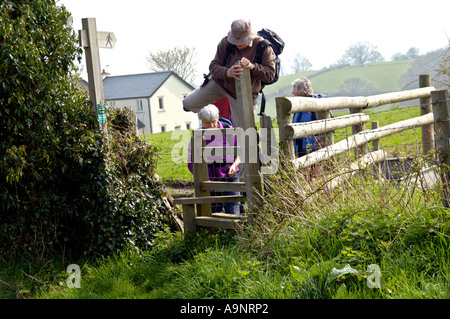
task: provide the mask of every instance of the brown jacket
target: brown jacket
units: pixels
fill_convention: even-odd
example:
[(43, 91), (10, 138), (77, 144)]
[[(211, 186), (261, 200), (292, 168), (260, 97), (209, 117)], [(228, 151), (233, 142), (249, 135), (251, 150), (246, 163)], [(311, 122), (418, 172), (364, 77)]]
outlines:
[(230, 44), (225, 36), (218, 44), (216, 54), (209, 67), (212, 78), (228, 92), (232, 96), (236, 98), (235, 85), (235, 79), (227, 77), (227, 70), (243, 57), (245, 57), (255, 64), (255, 68), (251, 72), (251, 81), (253, 100), (254, 104), (256, 104), (258, 94), (261, 88), (261, 81), (266, 82), (271, 82), (275, 75), (275, 53), (270, 45), (265, 48), (262, 58), (262, 64), (255, 63), (256, 50), (258, 42), (262, 41), (264, 39), (258, 36), (254, 39), (251, 48), (249, 45), (247, 48), (240, 50), (236, 48), (234, 53), (230, 54), (224, 66), (224, 61), (227, 54), (227, 49)]

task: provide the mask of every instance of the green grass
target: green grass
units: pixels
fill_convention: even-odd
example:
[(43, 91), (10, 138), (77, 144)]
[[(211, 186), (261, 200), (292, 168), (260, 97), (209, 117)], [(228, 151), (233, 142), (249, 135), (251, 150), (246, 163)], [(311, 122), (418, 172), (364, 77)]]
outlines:
[[(407, 188), (375, 178), (370, 174), (356, 175), (331, 193), (324, 191), (321, 179), (308, 185), (301, 175), (287, 169), (265, 180), (266, 195), (260, 209), (242, 233), (202, 230), (185, 241), (181, 233), (167, 230), (157, 235), (155, 245), (143, 251), (128, 249), (106, 258), (78, 262), (81, 267), (81, 288), (67, 288), (65, 267), (74, 261), (59, 262), (43, 261), (38, 264), (25, 261), (8, 262), (6, 257), (0, 264), (0, 295), (5, 298), (76, 299), (114, 299), (118, 298), (149, 299), (163, 298), (188, 299), (226, 299), (231, 298), (274, 299), (330, 299), (335, 298), (370, 299), (450, 298), (450, 211), (441, 206), (439, 188), (425, 190)], [(371, 275), (367, 270), (371, 264), (380, 268), (380, 288), (371, 288), (367, 285)]]
[(182, 148), (188, 146), (191, 131), (184, 130), (184, 131), (165, 132), (161, 133), (149, 134), (140, 137), (156, 148), (154, 153), (158, 156), (157, 165), (157, 172), (163, 181), (179, 180), (188, 181), (193, 181), (193, 177), (187, 167), (186, 159), (184, 155), (187, 151), (183, 153)]
[[(47, 292), (38, 294), (37, 298), (133, 298), (220, 299), (241, 298), (260, 299), (299, 298), (303, 299), (358, 298), (402, 299), (417, 298), (450, 298), (450, 211), (434, 205), (427, 207), (417, 207), (423, 199), (421, 194), (413, 194), (410, 201), (397, 204), (404, 194), (395, 187), (388, 190), (394, 195), (382, 205), (378, 202), (366, 202), (363, 197), (374, 196), (380, 191), (375, 184), (367, 183), (364, 194), (345, 206), (333, 199), (334, 205), (327, 205), (319, 215), (308, 215), (308, 209), (315, 210), (315, 204), (298, 211), (292, 210), (286, 215), (272, 211), (279, 203), (263, 210), (253, 224), (248, 226), (245, 236), (237, 237), (233, 233), (220, 231), (210, 233), (203, 231), (186, 241), (177, 233), (167, 232), (160, 234), (159, 243), (152, 249), (142, 253), (127, 251), (83, 267), (81, 289), (69, 289), (64, 284), (51, 287)], [(366, 282), (371, 274), (366, 271), (369, 265), (377, 265), (381, 271), (380, 288), (370, 288)], [(434, 196), (426, 195), (429, 200)]]

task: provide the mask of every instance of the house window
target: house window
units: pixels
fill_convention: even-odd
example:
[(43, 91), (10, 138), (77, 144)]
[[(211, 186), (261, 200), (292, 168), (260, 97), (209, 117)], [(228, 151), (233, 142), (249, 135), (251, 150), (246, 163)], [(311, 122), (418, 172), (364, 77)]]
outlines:
[(143, 111), (143, 104), (142, 100), (138, 100), (138, 109), (136, 110), (140, 111)]
[(161, 132), (166, 132), (166, 125), (162, 125), (164, 126), (161, 126)]
[(159, 102), (159, 110), (164, 110), (164, 98), (162, 97), (160, 97), (158, 98)]
[(191, 129), (191, 123), (186, 123), (186, 129), (189, 130)]

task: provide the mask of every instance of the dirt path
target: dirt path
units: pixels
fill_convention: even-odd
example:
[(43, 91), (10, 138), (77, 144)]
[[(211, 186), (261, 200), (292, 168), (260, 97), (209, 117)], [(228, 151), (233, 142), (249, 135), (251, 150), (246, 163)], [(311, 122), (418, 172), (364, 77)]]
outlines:
[(193, 197), (194, 195), (194, 184), (193, 182), (181, 181), (171, 181), (165, 183), (166, 188), (167, 188), (170, 193), (174, 198), (187, 197)]

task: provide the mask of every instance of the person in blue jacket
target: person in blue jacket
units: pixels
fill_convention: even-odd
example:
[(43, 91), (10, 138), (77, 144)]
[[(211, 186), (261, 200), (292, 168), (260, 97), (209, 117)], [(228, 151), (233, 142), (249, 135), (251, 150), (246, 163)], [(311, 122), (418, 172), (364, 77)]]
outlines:
[[(297, 157), (303, 156), (315, 150), (320, 148), (319, 141), (318, 137), (314, 136), (310, 136), (299, 138), (294, 140), (294, 149)], [(292, 83), (293, 87), (292, 95), (299, 96), (317, 98), (326, 98), (326, 94), (315, 94), (310, 81), (305, 76), (296, 80)], [(317, 120), (316, 112), (297, 112), (299, 113), (294, 113), (292, 123), (301, 123), (313, 121)], [(317, 176), (320, 172), (320, 167), (313, 167), (312, 177)]]
[[(310, 81), (305, 76), (296, 80), (292, 83), (293, 89), (292, 93), (294, 96), (298, 96), (318, 98), (324, 98), (327, 96), (324, 94), (314, 94), (314, 92)], [(303, 156), (312, 151), (317, 149), (319, 145), (318, 139), (314, 136), (309, 136), (307, 137), (299, 138), (294, 141), (295, 154), (299, 157)], [(300, 123), (313, 121), (317, 120), (316, 112), (300, 112), (294, 114), (292, 123)]]

